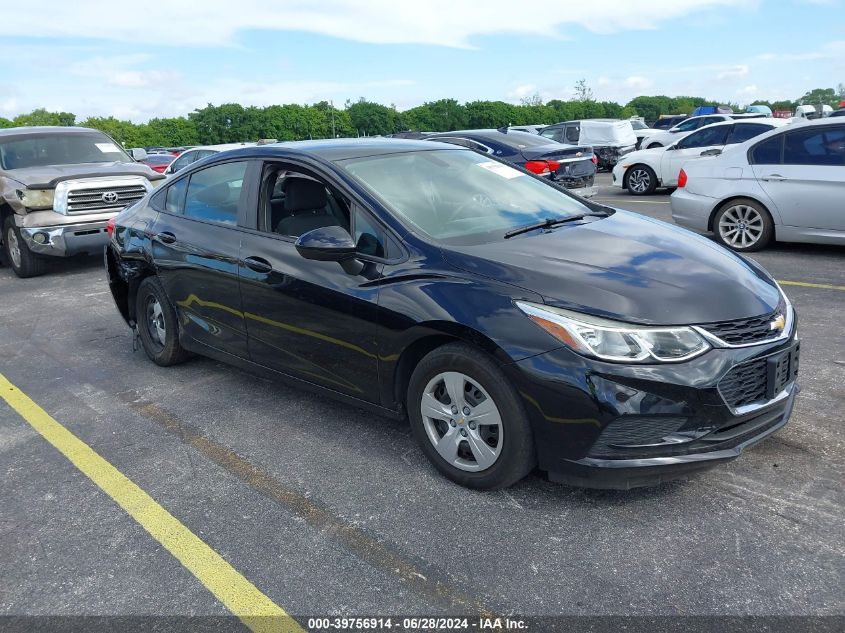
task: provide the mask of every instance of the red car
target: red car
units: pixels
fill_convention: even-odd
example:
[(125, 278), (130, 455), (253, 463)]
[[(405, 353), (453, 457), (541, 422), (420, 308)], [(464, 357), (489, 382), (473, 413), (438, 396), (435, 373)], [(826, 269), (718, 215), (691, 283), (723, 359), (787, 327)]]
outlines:
[(140, 162), (148, 166), (158, 173), (163, 173), (169, 165), (175, 158), (175, 155), (169, 154), (148, 154), (146, 158)]

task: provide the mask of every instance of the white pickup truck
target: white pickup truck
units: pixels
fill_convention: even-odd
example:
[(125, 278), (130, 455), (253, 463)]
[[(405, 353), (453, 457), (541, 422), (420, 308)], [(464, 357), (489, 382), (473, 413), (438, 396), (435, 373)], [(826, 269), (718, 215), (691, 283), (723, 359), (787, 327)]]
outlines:
[(20, 278), (32, 277), (44, 272), (47, 258), (99, 252), (108, 241), (107, 224), (119, 211), (141, 199), (166, 177), (135, 161), (145, 158), (143, 150), (133, 150), (134, 156), (130, 156), (111, 138), (97, 130), (77, 127), (24, 127), (0, 130), (0, 222), (3, 259)]

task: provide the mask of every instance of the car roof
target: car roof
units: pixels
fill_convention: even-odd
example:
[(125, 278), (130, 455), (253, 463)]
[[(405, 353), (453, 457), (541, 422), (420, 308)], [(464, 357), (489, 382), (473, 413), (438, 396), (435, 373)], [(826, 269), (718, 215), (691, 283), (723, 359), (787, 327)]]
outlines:
[(424, 140), (367, 137), (369, 138), (353, 138), (293, 141), (239, 148), (233, 152), (238, 155), (263, 156), (272, 156), (299, 155), (310, 156), (328, 161), (336, 161), (355, 158), (411, 152), (440, 150), (469, 151), (465, 148), (446, 143), (440, 143)]
[(32, 135), (47, 135), (59, 133), (66, 134), (83, 134), (93, 132), (103, 134), (103, 132), (92, 128), (78, 127), (54, 126), (26, 126), (19, 127), (0, 129), (0, 137), (7, 136)]

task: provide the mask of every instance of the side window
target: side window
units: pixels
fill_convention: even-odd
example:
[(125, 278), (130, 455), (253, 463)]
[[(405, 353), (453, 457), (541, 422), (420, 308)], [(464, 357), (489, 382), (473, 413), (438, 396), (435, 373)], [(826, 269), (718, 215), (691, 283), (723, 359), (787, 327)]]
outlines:
[(720, 117), (707, 117), (702, 120), (701, 127), (715, 123), (721, 122), (725, 120), (724, 118)]
[(770, 126), (759, 124), (739, 123), (733, 126), (733, 131), (729, 137), (728, 144), (736, 144), (741, 143), (757, 136), (772, 129)]
[(579, 126), (575, 125), (571, 125), (566, 127), (565, 132), (565, 141), (568, 143), (572, 143), (576, 144), (579, 142), (580, 134)]
[(237, 225), (238, 208), (243, 186), (243, 182), (248, 163), (243, 161), (218, 164), (191, 174), (185, 201), (184, 216), (200, 220), (232, 225)]
[(689, 119), (672, 128), (672, 130), (678, 132), (687, 132), (692, 131), (698, 129), (701, 125), (703, 119)]
[(546, 129), (542, 131), (540, 135), (547, 138), (558, 141), (560, 140), (560, 136), (561, 128), (554, 128), (552, 129)]
[(705, 128), (697, 131), (682, 139), (678, 143), (678, 149), (690, 149), (710, 146), (725, 145), (728, 133), (731, 126), (717, 126), (712, 128)]
[(383, 231), (379, 229), (377, 224), (371, 219), (369, 215), (359, 208), (355, 206), (353, 217), (353, 236), (358, 252), (363, 254), (382, 258), (386, 257), (386, 250), (384, 244)]
[(783, 142), (783, 135), (777, 135), (766, 140), (754, 146), (750, 152), (750, 161), (752, 164), (765, 165), (774, 165), (781, 164), (781, 153)]
[(167, 188), (165, 202), (165, 211), (172, 214), (181, 215), (184, 208), (185, 193), (188, 181), (186, 178), (182, 178), (171, 185)]
[(824, 126), (792, 132), (785, 135), (783, 158), (783, 163), (791, 165), (840, 166), (845, 166), (845, 126), (837, 127)]
[(310, 174), (280, 163), (270, 163), (265, 165), (263, 173), (259, 212), (259, 230), (266, 232), (295, 238), (314, 229), (332, 226), (341, 226), (349, 231), (350, 227), (349, 204), (341, 194)]
[(173, 162), (171, 171), (174, 173), (187, 166), (198, 159), (198, 152), (194, 151), (184, 153)]

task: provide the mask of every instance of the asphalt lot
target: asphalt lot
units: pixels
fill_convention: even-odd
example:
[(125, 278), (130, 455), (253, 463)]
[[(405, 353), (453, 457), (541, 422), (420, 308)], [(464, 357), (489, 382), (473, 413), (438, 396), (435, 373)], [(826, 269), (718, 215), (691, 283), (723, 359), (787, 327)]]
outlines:
[[(588, 491), (550, 483), (536, 474), (507, 491), (480, 493), (457, 487), (438, 475), (418, 450), (405, 423), (388, 420), (202, 358), (164, 370), (133, 349), (131, 335), (113, 305), (99, 258), (77, 258), (38, 279), (22, 280), (0, 267), (0, 374), (136, 484), (275, 603), (301, 621), (308, 615), (496, 614), (539, 615), (844, 615), (845, 445), (842, 432), (845, 404), (845, 250), (831, 247), (781, 244), (755, 256), (778, 280), (808, 285), (783, 286), (799, 313), (802, 340), (801, 392), (792, 420), (784, 429), (730, 464), (683, 481), (628, 492)], [(202, 583), (8, 405), (0, 402), (0, 615), (225, 615), (230, 612)], [(598, 200), (671, 222), (667, 193), (637, 199), (609, 187), (609, 175), (602, 174)]]

